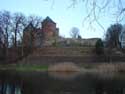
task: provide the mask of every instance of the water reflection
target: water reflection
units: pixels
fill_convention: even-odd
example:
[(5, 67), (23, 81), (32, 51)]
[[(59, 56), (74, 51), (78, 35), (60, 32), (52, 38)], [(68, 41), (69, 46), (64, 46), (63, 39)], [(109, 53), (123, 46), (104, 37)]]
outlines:
[(69, 78), (69, 80), (74, 79), (79, 76), (81, 75), (79, 74), (83, 75), (79, 72), (77, 71), (72, 72), (72, 71), (67, 72), (63, 71), (57, 72), (59, 71), (52, 72), (54, 71), (48, 73), (50, 76), (55, 78), (56, 79), (63, 79), (64, 81), (64, 79), (68, 80)]
[(2, 85), (0, 85), (0, 90), (1, 94), (21, 94), (21, 88), (15, 85), (7, 84), (9, 83), (5, 84), (5, 83)]
[[(55, 77), (50, 76), (50, 74), (46, 72), (43, 73), (39, 72), (20, 72), (22, 73), (16, 72), (12, 72), (8, 71), (10, 72), (0, 72), (0, 94), (125, 94), (125, 79), (119, 78), (105, 79), (101, 79), (96, 76), (95, 78), (94, 76), (89, 74), (81, 75), (78, 76), (73, 79), (68, 78), (68, 80), (62, 79), (58, 79)], [(67, 74), (65, 75), (69, 75), (71, 74)]]

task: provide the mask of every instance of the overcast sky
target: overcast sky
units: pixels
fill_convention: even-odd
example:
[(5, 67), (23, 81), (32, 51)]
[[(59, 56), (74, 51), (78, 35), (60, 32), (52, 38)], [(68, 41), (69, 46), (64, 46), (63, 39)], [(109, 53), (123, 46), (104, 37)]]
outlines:
[[(97, 37), (103, 38), (104, 34), (104, 32), (102, 28), (96, 23), (94, 23), (94, 29), (93, 29), (89, 27), (87, 21), (86, 24), (85, 22), (83, 27), (83, 21), (83, 20), (86, 15), (86, 10), (84, 4), (82, 2), (78, 2), (74, 8), (72, 7), (69, 8), (72, 2), (69, 0), (55, 0), (55, 2), (52, 1), (54, 0), (0, 0), (0, 10), (7, 10), (13, 13), (16, 12), (21, 12), (27, 16), (33, 14), (39, 16), (40, 16), (44, 19), (47, 15), (48, 16), (54, 21), (57, 23), (57, 26), (60, 30), (60, 35), (67, 37), (71, 36), (70, 35), (69, 33), (72, 27), (76, 27), (79, 28), (81, 36), (84, 38), (88, 38)], [(101, 15), (100, 22), (106, 30), (111, 24), (115, 23), (115, 20), (113, 15), (109, 14), (108, 16), (106, 15)]]

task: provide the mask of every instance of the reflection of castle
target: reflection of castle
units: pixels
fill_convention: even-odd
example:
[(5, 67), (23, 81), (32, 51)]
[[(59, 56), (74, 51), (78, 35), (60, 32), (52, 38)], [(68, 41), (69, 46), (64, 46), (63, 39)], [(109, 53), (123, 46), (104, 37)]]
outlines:
[(60, 29), (56, 28), (56, 23), (49, 18), (50, 17), (45, 17), (47, 18), (43, 20), (42, 24), (42, 28), (35, 28), (31, 23), (25, 28), (23, 38), (24, 36), (23, 40), (24, 38), (23, 42), (24, 40), (24, 47), (35, 47), (50, 46), (56, 46), (54, 45), (58, 46), (56, 45), (63, 46), (95, 46), (96, 41), (100, 38), (83, 39), (79, 39), (67, 38), (59, 37), (59, 30)]

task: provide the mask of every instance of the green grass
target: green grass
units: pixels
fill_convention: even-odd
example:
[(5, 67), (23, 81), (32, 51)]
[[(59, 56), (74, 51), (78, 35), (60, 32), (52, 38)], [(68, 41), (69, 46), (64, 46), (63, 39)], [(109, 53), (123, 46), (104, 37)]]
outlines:
[(37, 65), (23, 64), (9, 64), (5, 65), (0, 65), (0, 70), (10, 70), (23, 71), (47, 71), (48, 69), (48, 65)]

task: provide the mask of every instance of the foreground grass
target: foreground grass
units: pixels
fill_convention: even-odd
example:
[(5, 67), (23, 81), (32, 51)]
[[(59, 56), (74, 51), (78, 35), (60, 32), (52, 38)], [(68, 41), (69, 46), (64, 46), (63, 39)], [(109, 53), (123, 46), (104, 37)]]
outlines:
[(5, 65), (0, 65), (0, 70), (10, 70), (23, 71), (47, 71), (48, 69), (48, 65), (37, 65), (23, 64), (9, 64)]

